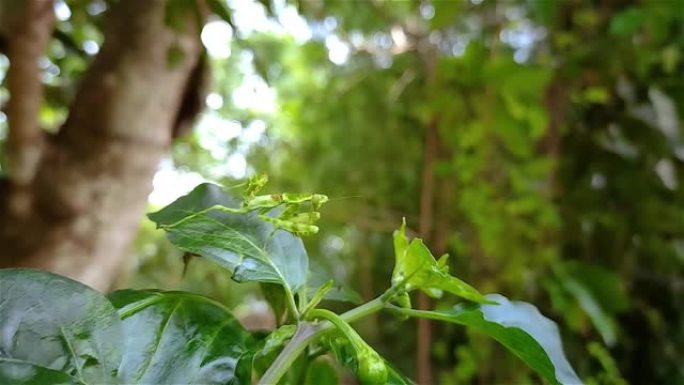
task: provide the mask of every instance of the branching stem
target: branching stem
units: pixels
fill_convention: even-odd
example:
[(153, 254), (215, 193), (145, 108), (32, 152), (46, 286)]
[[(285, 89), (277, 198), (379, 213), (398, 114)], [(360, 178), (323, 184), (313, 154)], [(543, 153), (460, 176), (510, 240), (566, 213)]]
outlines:
[[(336, 327), (329, 321), (326, 321), (316, 324), (308, 322), (300, 322), (294, 335), (259, 381), (257, 385), (272, 385), (277, 384), (300, 354), (305, 350), (308, 345), (320, 337), (326, 332)], [(373, 300), (340, 315), (340, 319), (348, 323), (358, 320), (383, 309), (392, 289), (374, 300)]]

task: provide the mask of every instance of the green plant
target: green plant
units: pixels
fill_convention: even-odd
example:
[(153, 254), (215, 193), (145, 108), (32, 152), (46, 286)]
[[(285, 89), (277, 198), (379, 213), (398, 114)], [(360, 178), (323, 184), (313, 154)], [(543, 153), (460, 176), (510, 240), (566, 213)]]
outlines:
[[(405, 223), (393, 234), (396, 262), (389, 289), (379, 297), (339, 315), (318, 306), (322, 300), (333, 298), (333, 281), (328, 281), (315, 291), (308, 286), (308, 258), (301, 239), (296, 234), (313, 232), (318, 210), (327, 198), (317, 194), (256, 195), (266, 179), (251, 179), (240, 202), (215, 185), (203, 184), (160, 211), (148, 216), (167, 233), (169, 240), (185, 252), (210, 259), (231, 272), (234, 280), (240, 282), (255, 281), (260, 283), (275, 312), (279, 327), (268, 335), (247, 332), (226, 308), (211, 299), (191, 293), (150, 290), (121, 290), (106, 296), (70, 279), (44, 272), (22, 269), (0, 270), (0, 383), (35, 384), (196, 384), (249, 384), (256, 375), (259, 384), (336, 383), (336, 378), (328, 360), (320, 358), (330, 351), (338, 362), (354, 371), (363, 384), (411, 384), (357, 334), (350, 323), (384, 309), (401, 317), (421, 317), (467, 326), (497, 340), (549, 382), (555, 384), (577, 384), (581, 382), (564, 356), (556, 325), (530, 304), (511, 301), (499, 294), (483, 295), (469, 285), (448, 273), (445, 255), (437, 261), (420, 239), (407, 239)], [(452, 309), (431, 311), (411, 309), (409, 293), (419, 289), (436, 298), (448, 292), (465, 300)]]

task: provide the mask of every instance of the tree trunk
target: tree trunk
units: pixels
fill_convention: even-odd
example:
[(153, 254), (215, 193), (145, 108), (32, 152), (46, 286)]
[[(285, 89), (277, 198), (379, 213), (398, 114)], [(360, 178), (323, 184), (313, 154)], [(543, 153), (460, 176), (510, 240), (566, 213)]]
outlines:
[[(437, 158), (439, 145), (439, 135), (438, 118), (434, 117), (426, 128), (421, 177), (419, 236), (428, 244), (432, 244), (435, 197), (435, 174), (434, 169)], [(431, 359), (432, 343), (432, 321), (420, 317), (417, 321), (417, 373), (418, 383), (422, 385), (429, 385), (433, 384)], [(418, 295), (417, 308), (421, 310), (429, 310), (431, 302), (427, 295), (421, 291)]]
[[(171, 143), (173, 125), (177, 118), (186, 89), (200, 57), (199, 21), (194, 13), (187, 12), (180, 26), (172, 29), (164, 23), (167, 4), (164, 0), (125, 0), (116, 2), (109, 17), (103, 46), (82, 82), (65, 123), (57, 134), (47, 140), (29, 189), (28, 208), (18, 214), (12, 209), (15, 180), (11, 179), (4, 200), (5, 212), (0, 221), (0, 267), (17, 266), (42, 268), (77, 279), (95, 288), (106, 290), (128, 254), (128, 247), (137, 230), (151, 187), (151, 181), (160, 159)], [(181, 60), (169, 61), (171, 51), (182, 52)], [(10, 133), (16, 127), (10, 117)], [(11, 66), (20, 65), (10, 58)]]

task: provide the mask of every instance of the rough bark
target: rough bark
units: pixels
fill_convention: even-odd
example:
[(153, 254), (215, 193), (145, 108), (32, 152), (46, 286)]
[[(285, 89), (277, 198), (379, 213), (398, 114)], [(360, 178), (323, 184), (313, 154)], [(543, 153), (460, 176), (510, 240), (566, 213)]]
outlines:
[[(166, 4), (163, 0), (124, 0), (113, 4), (103, 47), (83, 80), (69, 113), (69, 117), (57, 135), (48, 140), (31, 187), (32, 198), (31, 215), (20, 220), (2, 224), (0, 263), (5, 266), (39, 267), (72, 277), (99, 289), (107, 289), (126, 256), (128, 247), (136, 231), (151, 188), (151, 181), (161, 157), (169, 147), (184, 94), (200, 55), (198, 17), (189, 11), (179, 28), (172, 29), (164, 24)], [(168, 61), (170, 50), (183, 52), (182, 60)]]
[(29, 214), (30, 202), (29, 186), (32, 180), (39, 161), (44, 139), (38, 120), (43, 91), (43, 85), (40, 77), (39, 60), (48, 45), (54, 22), (53, 5), (51, 1), (32, 0), (21, 4), (5, 4), (3, 17), (5, 40), (7, 47), (7, 55), (11, 63), (6, 78), (10, 98), (6, 107), (9, 127), (9, 131), (5, 145), (7, 172), (13, 182), (11, 186), (11, 201), (7, 202), (7, 208), (13, 216), (24, 216)]

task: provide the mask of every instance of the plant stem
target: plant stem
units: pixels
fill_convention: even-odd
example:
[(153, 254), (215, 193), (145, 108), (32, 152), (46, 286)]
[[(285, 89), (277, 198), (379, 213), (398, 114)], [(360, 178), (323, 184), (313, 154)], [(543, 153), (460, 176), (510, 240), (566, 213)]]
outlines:
[(276, 385), (282, 377), (292, 365), (296, 359), (305, 349), (312, 340), (312, 337), (320, 331), (320, 328), (310, 323), (304, 322), (300, 322), (296, 331), (292, 338), (267, 370), (259, 381), (258, 385)]
[(312, 318), (319, 318), (333, 323), (338, 330), (345, 336), (356, 352), (364, 348), (364, 346), (360, 344), (361, 338), (355, 330), (337, 314), (326, 309), (312, 309), (308, 315)]
[[(282, 377), (292, 365), (298, 356), (304, 351), (307, 346), (328, 331), (335, 327), (329, 320), (318, 324), (314, 324), (307, 322), (300, 322), (295, 334), (261, 378), (257, 385), (275, 385)], [(387, 297), (387, 292), (381, 296), (369, 302), (340, 315), (340, 318), (346, 322), (353, 322), (376, 312), (384, 308)]]
[(299, 312), (297, 308), (297, 306), (295, 302), (293, 293), (287, 285), (282, 286), (285, 292), (285, 295), (287, 299), (287, 304), (289, 311), (291, 314), (294, 320), (298, 320), (299, 318)]
[(298, 299), (297, 303), (299, 306), (298, 311), (299, 309), (299, 314), (303, 316), (305, 315), (305, 309), (307, 308), (309, 299), (307, 297), (306, 287), (303, 287), (298, 290), (297, 295), (297, 299)]

